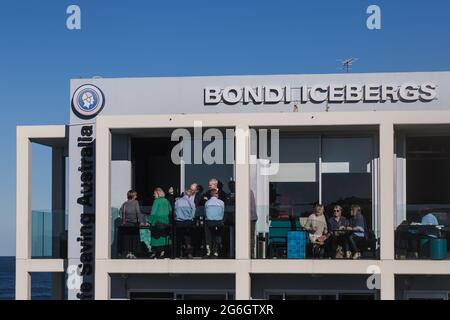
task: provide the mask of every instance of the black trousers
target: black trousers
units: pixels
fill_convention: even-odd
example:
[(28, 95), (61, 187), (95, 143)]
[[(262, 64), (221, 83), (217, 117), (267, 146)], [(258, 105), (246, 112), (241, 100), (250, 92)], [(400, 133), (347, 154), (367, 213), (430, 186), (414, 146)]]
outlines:
[(126, 223), (118, 226), (118, 251), (124, 258), (129, 252), (134, 254), (138, 251), (140, 243), (139, 236), (139, 229), (137, 225), (133, 223)]
[[(194, 221), (175, 221), (176, 232), (177, 242), (177, 246), (181, 239), (182, 246), (185, 248), (185, 254), (193, 254), (192, 239), (192, 234), (194, 225)], [(178, 248), (177, 247), (177, 252), (178, 252)]]
[(206, 244), (212, 251), (213, 252), (218, 252), (221, 247), (222, 243), (222, 230), (223, 226), (224, 226), (222, 221), (208, 221), (207, 219), (205, 227), (205, 240)]
[(332, 257), (336, 255), (336, 252), (339, 245), (343, 248), (344, 252), (349, 251), (349, 246), (348, 235), (346, 234), (332, 234), (329, 240), (329, 253)]

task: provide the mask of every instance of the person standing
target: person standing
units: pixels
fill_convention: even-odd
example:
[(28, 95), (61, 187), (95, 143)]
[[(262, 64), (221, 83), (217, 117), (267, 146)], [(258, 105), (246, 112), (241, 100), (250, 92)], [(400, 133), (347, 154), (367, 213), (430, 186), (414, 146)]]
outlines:
[(141, 213), (140, 207), (137, 198), (137, 192), (133, 190), (129, 190), (127, 193), (127, 200), (122, 205), (119, 212), (121, 221), (120, 226), (119, 238), (121, 238), (119, 249), (119, 253), (127, 258), (136, 258), (135, 253), (138, 247), (138, 242), (137, 227), (139, 223), (145, 223), (145, 215)]
[(202, 198), (202, 196), (200, 192), (199, 185), (195, 182), (191, 184), (189, 188), (191, 194), (189, 197), (193, 202), (194, 203), (196, 208), (200, 205)]
[(189, 189), (184, 192), (182, 197), (178, 198), (175, 202), (175, 216), (176, 234), (179, 234), (182, 240), (182, 246), (188, 258), (192, 258), (193, 256), (192, 240), (191, 233), (194, 226), (195, 206), (194, 200), (191, 198), (193, 190)]
[(219, 252), (221, 245), (221, 237), (220, 232), (223, 225), (224, 211), (224, 202), (218, 198), (219, 193), (217, 189), (211, 189), (210, 192), (211, 197), (205, 204), (206, 223), (205, 230), (206, 252), (206, 256), (209, 257), (212, 255), (215, 257), (219, 257)]
[(217, 197), (223, 201), (227, 198), (227, 193), (223, 191), (220, 187), (220, 184), (218, 180), (214, 178), (213, 178), (209, 180), (208, 185), (208, 189), (203, 196), (202, 202), (205, 203), (213, 196), (211, 194), (212, 190), (216, 190), (217, 192)]
[(170, 244), (170, 224), (169, 216), (171, 212), (171, 206), (169, 202), (165, 197), (165, 192), (159, 187), (155, 189), (153, 195), (155, 199), (152, 206), (151, 213), (148, 219), (148, 223), (150, 224), (151, 228), (151, 246), (157, 252), (152, 254), (152, 258), (156, 257), (156, 253), (159, 253), (159, 258), (165, 258), (165, 252)]

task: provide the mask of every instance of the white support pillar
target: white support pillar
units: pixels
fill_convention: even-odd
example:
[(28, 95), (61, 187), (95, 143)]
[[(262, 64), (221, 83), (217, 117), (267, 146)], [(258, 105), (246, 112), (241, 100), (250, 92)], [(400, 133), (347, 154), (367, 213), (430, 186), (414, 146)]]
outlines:
[(21, 259), (16, 259), (15, 272), (15, 300), (31, 300), (31, 276), (27, 269), (27, 260)]
[(95, 214), (96, 218), (96, 236), (95, 247), (96, 259), (106, 260), (110, 258), (110, 247), (111, 241), (110, 237), (111, 225), (110, 217), (111, 209), (111, 195), (110, 191), (111, 183), (111, 176), (110, 172), (111, 160), (111, 134), (109, 129), (102, 126), (102, 121), (97, 121), (96, 128), (96, 177), (95, 181), (96, 185), (96, 210)]
[(394, 232), (395, 210), (395, 188), (395, 173), (394, 166), (395, 162), (394, 155), (394, 127), (392, 122), (382, 122), (380, 126), (380, 197), (381, 223), (380, 229), (381, 241), (380, 256), (381, 260), (394, 260)]
[(380, 299), (383, 300), (395, 300), (395, 286), (394, 261), (389, 261), (385, 262), (382, 262), (381, 275)]
[(16, 136), (17, 151), (16, 152), (16, 276), (16, 285), (15, 289), (16, 293), (16, 299), (23, 300), (27, 300), (31, 299), (31, 284), (30, 275), (26, 269), (26, 261), (31, 258), (31, 192), (32, 188), (31, 177), (31, 142), (28, 136), (27, 128), (23, 127), (17, 127)]
[(26, 127), (17, 127), (17, 135), (16, 140), (17, 147), (16, 162), (16, 259), (27, 259), (31, 258), (31, 202), (32, 194), (31, 167), (32, 159), (31, 144)]
[(236, 129), (236, 186), (236, 206), (235, 210), (236, 214), (236, 237), (235, 241), (236, 249), (236, 260), (246, 260), (250, 259), (250, 178), (249, 155), (249, 145), (250, 135), (248, 126), (237, 126)]
[(238, 271), (235, 275), (235, 283), (236, 281), (235, 290), (235, 296), (236, 300), (249, 300), (251, 296), (251, 292), (250, 275), (248, 272), (242, 271)]
[(235, 300), (249, 300), (251, 297), (251, 288), (250, 265), (250, 260), (245, 261), (236, 261), (235, 286)]
[(95, 273), (95, 300), (106, 300), (110, 299), (111, 296), (110, 291), (110, 277), (107, 271), (107, 261), (98, 261), (96, 262)]
[(111, 184), (111, 134), (110, 129), (102, 125), (102, 121), (98, 119), (96, 125), (96, 206), (95, 214), (96, 218), (96, 231), (95, 252), (96, 256), (95, 271), (95, 299), (104, 300), (109, 298), (109, 276), (105, 267), (110, 258), (111, 232), (111, 194), (110, 190)]

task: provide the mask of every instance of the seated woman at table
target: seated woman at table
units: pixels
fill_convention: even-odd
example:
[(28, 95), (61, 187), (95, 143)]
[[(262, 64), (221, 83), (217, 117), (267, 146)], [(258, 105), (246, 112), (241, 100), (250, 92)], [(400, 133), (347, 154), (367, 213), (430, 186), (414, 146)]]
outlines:
[(348, 240), (349, 233), (347, 229), (349, 225), (348, 221), (342, 214), (342, 206), (336, 205), (333, 209), (333, 216), (328, 220), (330, 235), (330, 255), (336, 257), (334, 258), (340, 259), (344, 257), (344, 249), (347, 258), (351, 258), (351, 251), (349, 251), (349, 247)]
[(360, 248), (363, 241), (367, 237), (365, 232), (366, 226), (364, 217), (361, 212), (361, 208), (358, 204), (351, 205), (351, 215), (350, 224), (348, 229), (353, 232), (349, 235), (348, 239), (353, 255), (353, 259), (359, 259), (361, 256), (361, 252)]
[(309, 233), (309, 239), (313, 245), (313, 258), (317, 258), (323, 256), (323, 250), (325, 242), (326, 241), (328, 232), (326, 219), (324, 215), (324, 206), (321, 204), (317, 204), (314, 208), (313, 212), (308, 218), (304, 227)]
[(160, 188), (155, 188), (153, 195), (155, 199), (152, 206), (151, 213), (148, 219), (148, 223), (150, 224), (151, 228), (151, 246), (154, 251), (151, 257), (155, 258), (157, 253), (159, 253), (159, 258), (165, 258), (165, 251), (170, 244), (170, 237), (167, 231), (170, 228), (169, 215), (172, 209), (170, 203), (165, 197), (164, 191)]

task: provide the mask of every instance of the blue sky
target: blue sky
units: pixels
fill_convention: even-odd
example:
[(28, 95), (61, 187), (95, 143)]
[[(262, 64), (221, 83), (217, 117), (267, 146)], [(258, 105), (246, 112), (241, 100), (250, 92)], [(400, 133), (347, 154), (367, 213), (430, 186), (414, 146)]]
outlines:
[[(0, 138), (2, 149), (0, 160), (1, 183), (0, 188), (0, 255), (14, 255), (15, 213), (15, 126), (20, 125), (67, 123), (69, 114), (69, 79), (94, 76), (111, 77), (252, 74), (333, 73), (340, 72), (337, 59), (359, 57), (351, 72), (441, 71), (450, 69), (450, 2), (446, 0), (415, 1), (343, 0), (288, 1), (234, 0), (221, 1), (203, 0), (164, 1), (50, 0), (42, 1), (0, 0), (0, 105), (2, 113), (0, 117)], [(33, 208), (50, 208), (50, 152), (42, 148), (34, 148), (33, 170)], [(66, 7), (74, 3), (81, 7), (82, 30), (70, 31), (66, 28)], [(381, 7), (382, 30), (368, 30), (366, 26), (366, 8), (372, 3)]]

